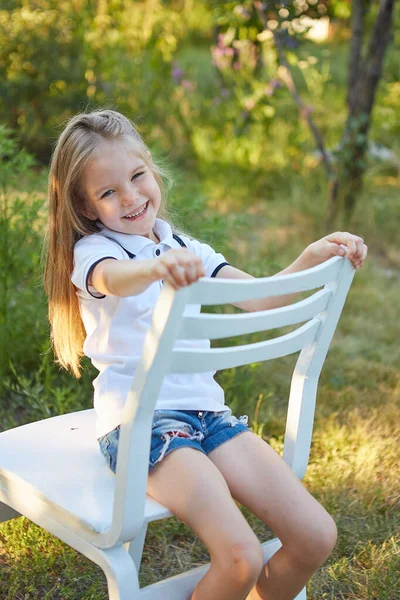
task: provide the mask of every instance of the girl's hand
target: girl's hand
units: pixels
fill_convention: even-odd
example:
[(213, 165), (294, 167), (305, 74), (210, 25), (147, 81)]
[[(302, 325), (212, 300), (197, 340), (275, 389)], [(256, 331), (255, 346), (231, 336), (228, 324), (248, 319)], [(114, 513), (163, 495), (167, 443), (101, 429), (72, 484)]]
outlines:
[(169, 250), (159, 258), (154, 259), (154, 266), (152, 270), (152, 274), (155, 280), (163, 280), (168, 283), (176, 290), (191, 284), (200, 278), (205, 276), (205, 271), (200, 258), (185, 248)]
[(361, 237), (345, 232), (335, 232), (311, 244), (305, 249), (304, 253), (310, 266), (315, 266), (325, 261), (334, 256), (346, 256), (352, 263), (355, 269), (359, 269), (364, 264), (367, 254), (368, 249)]

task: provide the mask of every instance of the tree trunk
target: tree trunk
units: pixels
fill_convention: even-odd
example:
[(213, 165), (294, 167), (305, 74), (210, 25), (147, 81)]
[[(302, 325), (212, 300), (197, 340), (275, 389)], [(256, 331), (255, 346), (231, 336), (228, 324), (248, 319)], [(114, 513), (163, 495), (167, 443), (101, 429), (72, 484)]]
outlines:
[(383, 59), (390, 39), (393, 21), (393, 12), (395, 0), (381, 0), (380, 8), (364, 59), (361, 56), (362, 42), (365, 19), (369, 6), (369, 0), (353, 0), (352, 39), (349, 66), (348, 93), (347, 97), (348, 107), (348, 117), (340, 144), (340, 153), (336, 178), (330, 187), (327, 223), (328, 230), (334, 226), (339, 214), (343, 214), (345, 225), (351, 219), (362, 185), (363, 177), (366, 167), (369, 128), (378, 84), (382, 74)]

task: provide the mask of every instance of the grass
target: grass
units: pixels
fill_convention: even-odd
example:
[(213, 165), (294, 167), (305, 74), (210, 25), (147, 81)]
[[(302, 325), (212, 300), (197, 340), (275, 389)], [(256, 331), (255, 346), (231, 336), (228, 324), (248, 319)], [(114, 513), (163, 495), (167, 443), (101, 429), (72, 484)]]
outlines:
[[(358, 204), (351, 228), (364, 236), (371, 250), (367, 265), (357, 273), (320, 379), (310, 464), (303, 483), (335, 518), (339, 532), (338, 544), (328, 562), (314, 575), (309, 587), (309, 600), (398, 600), (400, 596), (400, 454), (400, 403), (398, 298), (400, 294), (399, 209), (400, 178), (393, 168), (372, 164), (366, 178), (364, 194)], [(205, 160), (189, 175), (178, 172), (179, 185), (174, 196), (177, 208), (191, 232), (213, 243), (235, 265), (257, 276), (274, 273), (292, 261), (305, 245), (323, 234), (322, 225), (326, 208), (326, 185), (311, 151), (312, 145), (303, 126), (297, 126), (297, 149), (293, 145), (290, 129), (281, 114), (269, 131), (268, 149), (259, 167), (247, 168), (220, 163), (214, 166)], [(107, 598), (105, 577), (97, 566), (23, 518), (0, 524), (0, 599), (5, 600), (102, 600)], [(222, 372), (217, 376), (235, 413), (248, 413), (254, 430), (265, 438), (277, 451), (281, 451), (291, 372), (295, 358)], [(0, 421), (4, 429), (40, 417), (90, 406), (90, 370), (79, 384), (53, 369), (49, 355), (31, 372), (15, 372), (0, 404)], [(140, 576), (142, 586), (208, 561), (207, 549), (186, 526), (174, 519), (149, 525)], [(313, 49), (320, 60), (331, 64), (331, 78), (324, 87), (313, 74), (317, 116), (326, 132), (330, 121), (343, 122), (342, 98), (336, 94), (343, 86), (343, 48), (339, 48), (339, 61), (332, 46)], [(385, 116), (397, 108), (394, 102), (389, 108), (381, 99), (372, 133), (388, 140)], [(245, 515), (261, 540), (267, 540), (272, 532), (244, 509)], [(390, 80), (384, 85), (394, 94), (394, 84)], [(47, 332), (43, 331), (43, 350), (46, 346)], [(31, 190), (35, 181), (22, 184)], [(335, 126), (332, 145), (340, 128)], [(301, 73), (307, 82), (307, 70)]]

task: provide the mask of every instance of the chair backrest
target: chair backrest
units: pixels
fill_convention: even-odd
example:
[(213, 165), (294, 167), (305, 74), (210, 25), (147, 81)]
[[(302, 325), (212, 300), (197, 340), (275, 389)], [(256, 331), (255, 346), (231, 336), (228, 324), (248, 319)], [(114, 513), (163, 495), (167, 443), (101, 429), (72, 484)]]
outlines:
[[(292, 378), (285, 438), (284, 458), (300, 478), (304, 474), (308, 462), (318, 378), (354, 275), (354, 269), (347, 258), (335, 257), (316, 267), (293, 274), (246, 280), (203, 279), (176, 292), (169, 286), (165, 286), (154, 310), (152, 324), (146, 337), (141, 358), (126, 403), (121, 426), (117, 466), (113, 521), (109, 534), (110, 544), (118, 540), (124, 542), (133, 539), (143, 525), (153, 411), (166, 373), (189, 373), (218, 370), (271, 359), (301, 351)], [(320, 291), (294, 304), (266, 311), (237, 314), (184, 313), (187, 305), (211, 305), (242, 302), (246, 300), (284, 295), (323, 287)], [(218, 339), (277, 328), (303, 323), (292, 332), (265, 341), (225, 348), (187, 349), (174, 349), (176, 339)]]

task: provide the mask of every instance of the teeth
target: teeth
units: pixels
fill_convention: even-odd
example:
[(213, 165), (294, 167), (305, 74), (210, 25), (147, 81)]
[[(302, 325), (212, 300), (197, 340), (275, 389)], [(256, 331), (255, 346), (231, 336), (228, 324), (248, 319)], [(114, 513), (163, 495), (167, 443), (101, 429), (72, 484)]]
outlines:
[(144, 207), (139, 211), (137, 213), (133, 213), (129, 215), (127, 215), (123, 218), (127, 218), (136, 217), (144, 213), (147, 207), (147, 202)]

